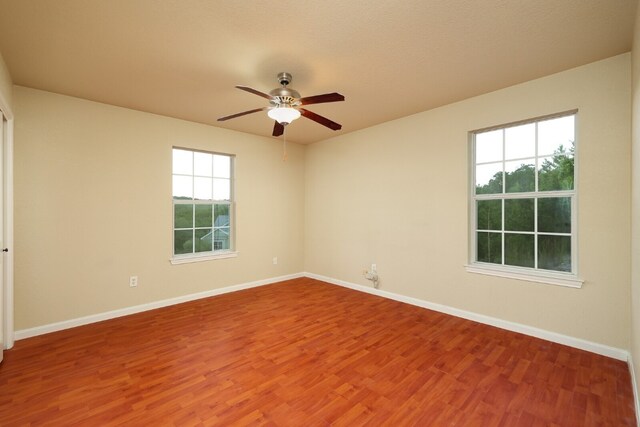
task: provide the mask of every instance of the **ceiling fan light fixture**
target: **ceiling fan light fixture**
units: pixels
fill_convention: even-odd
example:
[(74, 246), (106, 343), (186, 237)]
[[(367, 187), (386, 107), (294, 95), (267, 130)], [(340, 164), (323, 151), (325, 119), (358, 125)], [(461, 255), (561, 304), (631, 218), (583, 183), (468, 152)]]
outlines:
[(276, 121), (281, 124), (288, 124), (301, 116), (300, 111), (294, 108), (290, 107), (286, 107), (279, 106), (271, 109), (267, 113), (270, 118)]

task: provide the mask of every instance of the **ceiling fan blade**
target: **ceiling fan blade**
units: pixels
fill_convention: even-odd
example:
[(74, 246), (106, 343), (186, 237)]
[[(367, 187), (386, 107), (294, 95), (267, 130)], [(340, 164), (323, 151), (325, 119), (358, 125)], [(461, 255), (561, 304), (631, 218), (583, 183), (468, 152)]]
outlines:
[(218, 118), (217, 121), (224, 121), (238, 117), (250, 114), (261, 111), (267, 110), (270, 107), (262, 107), (264, 108), (259, 108), (231, 115)]
[(301, 98), (300, 101), (301, 105), (305, 105), (331, 102), (344, 101), (345, 97), (339, 93), (333, 92), (335, 93), (330, 93)]
[(252, 88), (245, 86), (237, 85), (236, 88), (246, 91), (270, 100), (273, 98), (269, 95)]
[(326, 118), (310, 111), (303, 108), (300, 108), (299, 110), (303, 116), (318, 123), (327, 127), (333, 130), (339, 130), (343, 127), (341, 125)]
[(274, 126), (272, 135), (275, 137), (281, 136), (284, 132), (284, 126), (278, 122), (276, 121), (274, 121)]

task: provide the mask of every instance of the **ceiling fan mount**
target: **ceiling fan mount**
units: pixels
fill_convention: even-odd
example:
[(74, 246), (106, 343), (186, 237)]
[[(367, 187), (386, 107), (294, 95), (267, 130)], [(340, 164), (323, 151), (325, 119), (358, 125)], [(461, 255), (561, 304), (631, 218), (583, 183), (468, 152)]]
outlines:
[(286, 72), (282, 72), (277, 75), (277, 79), (280, 84), (284, 86), (287, 86), (292, 80), (292, 75)]
[(267, 94), (246, 86), (235, 86), (237, 88), (262, 97), (268, 99), (270, 106), (259, 108), (218, 118), (218, 121), (223, 121), (261, 111), (267, 111), (269, 116), (275, 120), (273, 132), (273, 136), (281, 136), (284, 132), (284, 127), (299, 117), (303, 116), (333, 130), (341, 130), (341, 125), (302, 107), (304, 105), (333, 102), (344, 101), (344, 96), (336, 92), (306, 97), (301, 97), (300, 93), (295, 90), (288, 87), (293, 78), (291, 74), (286, 72), (282, 72), (277, 75), (277, 79), (281, 86), (272, 90)]

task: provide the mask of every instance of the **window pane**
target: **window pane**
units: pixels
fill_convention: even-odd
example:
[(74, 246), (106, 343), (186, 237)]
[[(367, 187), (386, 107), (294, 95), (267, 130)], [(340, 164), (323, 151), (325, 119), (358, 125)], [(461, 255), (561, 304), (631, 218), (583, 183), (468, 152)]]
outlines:
[(189, 176), (181, 176), (173, 175), (173, 199), (193, 199), (193, 178)]
[(571, 198), (567, 197), (558, 197), (556, 198), (542, 198), (538, 199), (538, 232), (564, 233), (571, 233)]
[(523, 125), (512, 127), (505, 129), (505, 159), (518, 159), (535, 157), (535, 123), (531, 123)]
[(502, 200), (483, 200), (477, 202), (477, 230), (502, 230)]
[(475, 159), (476, 163), (481, 163), (499, 161), (503, 159), (503, 149), (502, 140), (503, 130), (496, 130), (494, 131), (479, 133), (475, 135), (475, 149), (476, 147)]
[(221, 227), (219, 228), (215, 228), (214, 233), (214, 244), (215, 250), (226, 250), (230, 249), (230, 227)]
[(572, 153), (567, 153), (539, 159), (539, 169), (538, 173), (539, 185), (539, 191), (572, 190), (574, 185), (574, 157)]
[(501, 233), (477, 232), (477, 261), (500, 264), (502, 263), (502, 250)]
[(215, 220), (214, 227), (228, 227), (230, 224), (229, 205), (215, 205), (214, 208)]
[(174, 254), (184, 254), (193, 252), (193, 240), (192, 238), (193, 234), (193, 230), (175, 230), (174, 233)]
[(230, 200), (230, 180), (226, 179), (214, 178), (213, 181), (213, 200)]
[(207, 252), (212, 251), (212, 242), (213, 236), (212, 229), (201, 229), (195, 230), (195, 252)]
[(194, 199), (199, 200), (212, 200), (212, 178), (194, 177)]
[(198, 152), (194, 152), (194, 175), (201, 176), (212, 177), (213, 157), (211, 154)]
[(209, 204), (203, 205), (199, 204), (195, 206), (195, 227), (212, 227), (212, 221), (213, 205)]
[(502, 193), (503, 188), (502, 187), (502, 163), (493, 163), (495, 164), (482, 165), (476, 166), (476, 175), (475, 179), (476, 185), (476, 194), (491, 194)]
[(542, 269), (570, 272), (571, 270), (571, 237), (567, 236), (560, 236), (538, 235), (538, 267)]
[(192, 175), (193, 171), (193, 152), (185, 150), (173, 149), (173, 174), (177, 174)]
[(230, 178), (231, 169), (230, 165), (231, 163), (231, 159), (229, 156), (213, 155), (213, 162), (214, 176), (222, 178)]
[(527, 192), (535, 191), (535, 162), (533, 158), (529, 161), (514, 161), (505, 163), (505, 169), (506, 193)]
[(174, 228), (189, 228), (193, 227), (193, 204), (174, 204)]
[(512, 231), (534, 231), (534, 198), (526, 199), (505, 199), (505, 230)]
[(524, 234), (505, 234), (505, 264), (508, 265), (534, 268), (534, 235)]
[(575, 115), (542, 121), (538, 123), (538, 156), (542, 156), (551, 155), (567, 150), (572, 147), (575, 141)]

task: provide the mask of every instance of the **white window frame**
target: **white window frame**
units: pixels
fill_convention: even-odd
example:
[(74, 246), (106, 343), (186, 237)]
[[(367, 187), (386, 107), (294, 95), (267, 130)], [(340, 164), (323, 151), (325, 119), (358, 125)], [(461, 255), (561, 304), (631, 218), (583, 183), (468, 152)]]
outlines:
[[(238, 253), (235, 248), (235, 155), (226, 153), (215, 152), (175, 146), (172, 149), (172, 154), (174, 149), (189, 151), (193, 153), (203, 153), (229, 157), (230, 161), (230, 192), (229, 201), (209, 200), (175, 200), (171, 194), (172, 203), (171, 244), (171, 256), (170, 261), (173, 265), (236, 257)], [(229, 249), (215, 249), (213, 235), (212, 238), (212, 251), (181, 254), (175, 254), (175, 204), (193, 204), (194, 206), (200, 204), (225, 205), (229, 205), (229, 231), (230, 235), (229, 244)], [(212, 223), (211, 232), (215, 234), (215, 228)], [(193, 173), (191, 177), (197, 177)], [(194, 225), (193, 229), (199, 229)], [(172, 177), (175, 175), (172, 170)]]
[[(476, 130), (469, 132), (469, 239), (469, 246), (468, 263), (465, 267), (467, 272), (556, 285), (578, 288), (582, 287), (584, 281), (578, 277), (578, 208), (578, 198), (578, 109), (564, 112)], [(531, 192), (487, 194), (475, 195), (475, 170), (476, 166), (475, 135), (495, 130), (502, 130), (513, 127), (572, 115), (576, 116), (574, 122), (574, 183), (573, 190), (549, 191), (538, 191), (538, 179), (539, 161), (543, 156), (538, 157), (537, 146), (538, 142), (536, 136), (535, 170), (535, 182), (536, 188)], [(499, 232), (503, 235), (510, 233), (505, 230), (504, 205), (504, 200), (521, 198), (536, 199), (550, 197), (571, 197), (571, 272), (562, 272), (535, 268), (504, 265), (504, 236), (502, 239), (502, 258), (503, 264), (499, 264), (476, 261), (477, 243), (477, 214), (476, 209), (478, 200), (502, 200), (503, 205), (502, 214), (502, 228)], [(537, 202), (535, 203), (534, 232), (518, 232), (518, 234), (549, 235), (554, 233), (539, 233), (537, 229)], [(537, 239), (535, 239), (534, 256), (537, 261)], [(502, 161), (504, 170), (504, 163), (518, 159), (505, 160), (503, 155)], [(503, 132), (503, 151), (505, 146)], [(504, 178), (502, 186), (506, 185)]]

